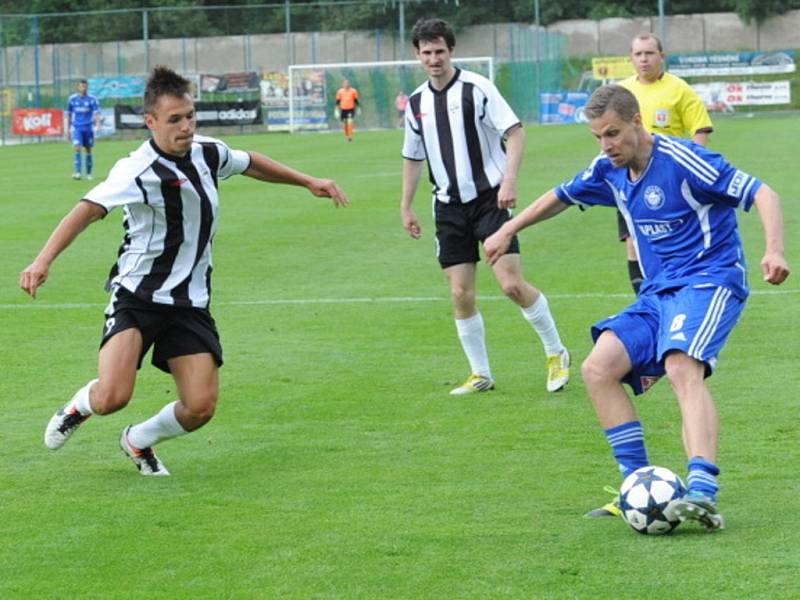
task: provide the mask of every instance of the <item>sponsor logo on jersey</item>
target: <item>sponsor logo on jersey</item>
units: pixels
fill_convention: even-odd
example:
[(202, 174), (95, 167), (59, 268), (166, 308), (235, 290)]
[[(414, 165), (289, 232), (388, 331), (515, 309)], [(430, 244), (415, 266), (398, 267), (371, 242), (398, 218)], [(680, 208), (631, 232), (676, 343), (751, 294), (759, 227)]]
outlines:
[(652, 220), (636, 221), (636, 228), (646, 237), (655, 240), (670, 236), (679, 229), (683, 222), (682, 218), (671, 221), (658, 221)]
[(648, 207), (653, 210), (658, 210), (665, 204), (665, 195), (663, 191), (660, 187), (653, 185), (646, 187), (644, 194), (644, 200)]
[(737, 169), (727, 188), (727, 195), (738, 198), (741, 197), (742, 192), (749, 177), (747, 174)]

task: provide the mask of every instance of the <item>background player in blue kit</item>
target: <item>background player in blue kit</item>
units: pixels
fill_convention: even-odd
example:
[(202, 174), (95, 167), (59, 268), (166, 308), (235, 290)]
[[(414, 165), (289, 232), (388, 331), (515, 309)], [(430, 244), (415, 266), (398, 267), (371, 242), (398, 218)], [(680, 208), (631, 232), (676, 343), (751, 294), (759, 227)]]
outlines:
[(74, 151), (74, 168), (73, 179), (81, 180), (82, 164), (81, 147), (85, 148), (86, 154), (85, 168), (86, 172), (86, 179), (93, 179), (93, 162), (92, 149), (94, 145), (94, 138), (95, 130), (99, 128), (102, 117), (99, 104), (96, 97), (88, 93), (88, 81), (82, 78), (77, 85), (77, 93), (71, 95), (68, 100), (67, 109), (65, 114), (67, 118), (66, 129), (69, 133)]
[[(765, 232), (766, 248), (761, 264), (764, 281), (780, 285), (791, 272), (784, 257), (782, 212), (777, 194), (766, 184), (729, 164), (722, 156), (688, 140), (646, 133), (635, 96), (624, 87), (614, 85), (597, 88), (585, 110), (602, 152), (585, 171), (542, 196), (484, 242), (488, 260), (497, 262), (520, 229), (554, 216), (574, 204), (584, 208), (597, 204), (621, 210), (638, 250), (645, 277), (638, 300), (622, 311), (592, 326), (594, 347), (582, 366), (583, 378), (622, 475), (649, 464), (641, 424), (622, 382), (629, 384), (637, 396), (666, 374), (678, 399), (683, 419), (683, 440), (688, 460), (688, 492), (677, 508), (680, 518), (697, 520), (710, 531), (724, 527), (716, 505), (719, 469), (716, 464), (719, 423), (714, 401), (704, 381), (715, 369), (719, 354), (740, 315), (749, 292), (743, 248), (738, 231), (735, 209), (757, 208)], [(615, 516), (620, 514), (617, 500), (591, 512), (586, 516)]]

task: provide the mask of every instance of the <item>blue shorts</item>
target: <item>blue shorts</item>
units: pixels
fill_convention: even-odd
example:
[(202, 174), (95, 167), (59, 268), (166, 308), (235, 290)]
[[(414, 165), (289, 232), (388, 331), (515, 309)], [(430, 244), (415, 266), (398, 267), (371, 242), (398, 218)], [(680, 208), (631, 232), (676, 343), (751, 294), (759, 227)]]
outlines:
[(90, 127), (73, 127), (71, 131), (71, 138), (73, 147), (79, 147), (92, 148), (94, 145), (94, 130)]
[(644, 294), (633, 304), (620, 313), (598, 322), (590, 330), (595, 343), (604, 330), (612, 330), (626, 348), (633, 368), (622, 381), (631, 386), (636, 395), (642, 394), (665, 374), (664, 357), (671, 351), (680, 351), (706, 364), (706, 378), (715, 370), (718, 357), (728, 337), (738, 321), (746, 301), (736, 296), (727, 288), (720, 286), (687, 287), (655, 294)]

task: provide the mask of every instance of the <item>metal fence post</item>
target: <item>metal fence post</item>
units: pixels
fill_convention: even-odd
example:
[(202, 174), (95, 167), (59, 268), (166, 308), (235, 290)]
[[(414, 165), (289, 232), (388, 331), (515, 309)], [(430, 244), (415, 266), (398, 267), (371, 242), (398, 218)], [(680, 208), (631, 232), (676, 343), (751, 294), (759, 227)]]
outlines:
[[(8, 73), (7, 66), (7, 53), (4, 35), (2, 18), (0, 18), (0, 52), (2, 52), (2, 61), (0, 61), (0, 139), (5, 146), (6, 141), (6, 111), (10, 111), (10, 107), (6, 107), (6, 101), (7, 77)], [(9, 85), (8, 90), (11, 90)]]
[(291, 35), (291, 17), (290, 0), (285, 0), (284, 4), (285, 6), (285, 27), (287, 42), (287, 64), (290, 65), (294, 63), (293, 47)]
[(32, 33), (34, 48), (34, 76), (35, 86), (34, 105), (37, 109), (41, 107), (40, 71), (39, 58), (39, 22), (38, 15), (34, 15), (32, 18)]
[(144, 49), (145, 63), (145, 72), (149, 74), (150, 68), (149, 43), (149, 34), (148, 11), (145, 9), (143, 9), (142, 16), (143, 38)]

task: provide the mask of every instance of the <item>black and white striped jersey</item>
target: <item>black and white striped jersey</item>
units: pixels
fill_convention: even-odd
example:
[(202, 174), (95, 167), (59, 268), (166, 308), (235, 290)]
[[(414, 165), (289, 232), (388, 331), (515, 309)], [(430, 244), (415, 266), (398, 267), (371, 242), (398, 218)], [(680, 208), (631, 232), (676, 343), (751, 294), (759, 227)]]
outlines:
[(405, 136), (402, 154), (404, 158), (419, 161), (427, 159), (434, 197), (441, 202), (469, 202), (482, 193), (499, 185), (505, 172), (506, 156), (503, 139), (506, 132), (521, 122), (494, 85), (483, 76), (457, 68), (453, 79), (444, 90), (437, 91), (427, 82), (416, 89), (410, 96), (405, 115)]
[(167, 305), (207, 308), (210, 300), (212, 261), (212, 241), (215, 233), (219, 205), (218, 180), (244, 172), (251, 165), (248, 152), (231, 149), (221, 140), (195, 135), (190, 152), (184, 157), (171, 156), (160, 150), (151, 139), (114, 165), (106, 180), (91, 190), (83, 199), (101, 206), (108, 212), (120, 206), (123, 210), (125, 235), (109, 280), (111, 288), (123, 287), (145, 301)]

